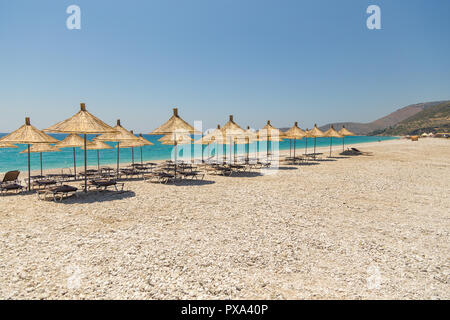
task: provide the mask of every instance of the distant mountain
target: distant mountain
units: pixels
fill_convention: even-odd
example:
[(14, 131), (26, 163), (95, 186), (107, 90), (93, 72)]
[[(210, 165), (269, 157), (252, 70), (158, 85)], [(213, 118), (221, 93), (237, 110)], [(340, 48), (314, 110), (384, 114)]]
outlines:
[(445, 103), (450, 103), (450, 101), (437, 101), (431, 102), (421, 103), (410, 105), (399, 109), (386, 116), (372, 122), (368, 123), (348, 122), (330, 123), (320, 127), (321, 130), (325, 130), (329, 129), (332, 124), (335, 129), (340, 129), (344, 124), (346, 128), (355, 133), (361, 135), (365, 135), (381, 133), (386, 129), (392, 127), (401, 122), (429, 108)]
[(430, 106), (419, 112), (396, 124), (385, 129), (375, 131), (371, 134), (384, 135), (419, 135), (423, 133), (435, 132), (450, 132), (450, 102), (445, 102), (438, 105)]

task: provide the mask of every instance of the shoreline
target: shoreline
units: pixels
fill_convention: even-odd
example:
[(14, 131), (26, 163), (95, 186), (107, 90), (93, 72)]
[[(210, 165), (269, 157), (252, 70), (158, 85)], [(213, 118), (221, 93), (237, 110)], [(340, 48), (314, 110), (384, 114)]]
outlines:
[[(355, 148), (366, 146), (368, 147), (382, 143), (389, 143), (395, 141), (402, 140), (401, 138), (395, 137), (397, 139), (366, 142), (362, 142), (353, 144), (345, 144), (345, 149), (352, 147), (357, 147)], [(45, 169), (45, 164), (44, 162), (43, 171), (44, 175), (46, 174), (59, 173), (63, 170), (69, 170), (73, 171), (73, 165), (69, 166)], [(333, 144), (332, 155), (336, 155), (342, 152), (342, 144)], [(325, 157), (329, 151), (329, 146), (324, 147), (316, 147), (316, 152), (323, 153)], [(101, 162), (100, 167), (111, 167), (116, 168), (117, 162)], [(279, 151), (279, 156), (282, 157), (289, 156), (289, 149), (283, 149)], [(143, 163), (149, 162), (160, 163), (171, 159), (167, 158), (168, 159), (148, 160), (144, 160)], [(120, 162), (120, 167), (122, 168), (129, 167), (132, 163), (131, 161), (127, 162)], [(305, 151), (304, 147), (301, 148), (297, 147), (296, 150), (296, 155), (302, 155)], [(27, 178), (27, 170), (25, 170), (20, 173), (20, 178)], [(31, 175), (36, 175), (40, 174), (40, 169), (35, 170), (31, 170)], [(313, 144), (310, 146), (308, 143), (308, 153), (313, 153)], [(86, 169), (97, 169), (97, 165), (88, 165)], [(77, 166), (77, 172), (84, 171), (84, 165), (82, 166)], [(138, 155), (134, 158), (138, 160), (133, 163), (141, 163)], [(178, 160), (190, 161), (190, 159), (179, 158)], [(265, 151), (260, 151), (260, 155), (265, 155)], [(195, 157), (194, 160), (200, 160), (202, 157)], [(5, 172), (0, 172), (0, 175), (4, 175), (7, 171), (3, 171)], [(245, 155), (241, 153), (237, 155)], [(249, 154), (252, 156), (252, 153)]]

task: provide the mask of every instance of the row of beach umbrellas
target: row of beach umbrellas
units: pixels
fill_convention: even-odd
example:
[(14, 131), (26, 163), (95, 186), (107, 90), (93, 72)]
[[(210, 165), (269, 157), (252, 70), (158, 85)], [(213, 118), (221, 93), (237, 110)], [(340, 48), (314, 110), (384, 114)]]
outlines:
[[(134, 148), (141, 147), (141, 163), (142, 161), (142, 146), (154, 145), (141, 135), (137, 136), (132, 132), (124, 128), (119, 119), (113, 128), (87, 111), (85, 104), (81, 103), (79, 112), (67, 119), (57, 123), (42, 131), (31, 125), (29, 117), (25, 119), (25, 124), (18, 129), (0, 139), (0, 148), (14, 148), (16, 144), (26, 144), (28, 148), (22, 152), (28, 154), (28, 186), (30, 190), (31, 173), (30, 158), (30, 153), (41, 153), (41, 176), (42, 174), (42, 152), (58, 152), (62, 148), (73, 148), (74, 172), (76, 174), (75, 148), (80, 147), (84, 150), (84, 164), (85, 174), (87, 170), (87, 150), (97, 150), (98, 169), (100, 167), (99, 150), (112, 148), (107, 142), (117, 142), (117, 173), (119, 172), (120, 154), (120, 148), (132, 148), (132, 160), (134, 164)], [(249, 127), (245, 130), (235, 123), (232, 114), (228, 122), (221, 128), (219, 124), (216, 129), (205, 135), (195, 129), (178, 115), (178, 109), (174, 108), (172, 117), (161, 126), (152, 131), (150, 135), (164, 135), (158, 141), (165, 145), (173, 145), (175, 157), (175, 176), (177, 163), (177, 145), (194, 143), (204, 145), (209, 145), (213, 143), (217, 145), (230, 145), (229, 162), (233, 161), (231, 151), (238, 144), (244, 144), (247, 148), (247, 160), (249, 156), (249, 143), (254, 142), (267, 142), (267, 158), (269, 158), (269, 143), (285, 139), (294, 140), (294, 158), (296, 149), (296, 140), (304, 138), (314, 138), (314, 153), (315, 155), (317, 137), (330, 137), (330, 157), (333, 137), (343, 138), (347, 136), (354, 135), (344, 127), (338, 132), (332, 127), (323, 133), (316, 125), (310, 130), (303, 130), (298, 127), (298, 123), (285, 132), (273, 127), (269, 120), (264, 127), (257, 131), (252, 131)], [(69, 134), (63, 140), (59, 141), (46, 133), (56, 133)], [(190, 135), (201, 135), (201, 139), (194, 142)], [(87, 140), (87, 135), (98, 135), (91, 141)], [(87, 173), (84, 177), (85, 191), (87, 190)], [(234, 161), (236, 161), (236, 152), (234, 152)], [(225, 162), (227, 156), (224, 152)], [(307, 143), (305, 151), (307, 153)]]

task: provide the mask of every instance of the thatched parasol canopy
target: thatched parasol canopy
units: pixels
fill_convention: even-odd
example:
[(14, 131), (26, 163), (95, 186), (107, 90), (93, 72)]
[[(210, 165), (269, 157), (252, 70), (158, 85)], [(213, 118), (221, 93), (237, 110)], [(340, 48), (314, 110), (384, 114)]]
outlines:
[(139, 138), (135, 136), (132, 132), (122, 127), (120, 119), (118, 119), (116, 126), (114, 126), (114, 132), (108, 133), (103, 134), (95, 138), (95, 140), (104, 141), (108, 141), (119, 142), (116, 146), (117, 150), (117, 177), (119, 177), (120, 161), (120, 149), (123, 143), (134, 142), (138, 143), (140, 142)]
[(30, 145), (33, 144), (50, 143), (54, 143), (58, 142), (58, 140), (48, 135), (31, 125), (30, 118), (26, 117), (25, 120), (25, 124), (18, 129), (0, 139), (0, 143), (26, 144), (28, 145), (27, 154), (28, 152), (28, 189), (31, 190), (31, 175), (30, 152)]
[(112, 128), (116, 131), (112, 132), (103, 134), (95, 138), (95, 140), (103, 141), (107, 141), (120, 142), (120, 143), (122, 147), (122, 142), (135, 141), (139, 141), (139, 138), (129, 131), (122, 126), (119, 118), (117, 121), (117, 125)]
[(289, 139), (301, 139), (306, 136), (307, 136), (307, 133), (305, 131), (298, 127), (298, 122), (295, 122), (294, 126), (285, 132), (284, 133), (285, 137)]
[(84, 103), (80, 103), (80, 111), (70, 118), (60, 122), (44, 130), (45, 132), (64, 133), (91, 134), (99, 134), (116, 131), (111, 127), (87, 111)]
[(178, 109), (174, 107), (172, 117), (166, 122), (162, 125), (154, 130), (149, 134), (154, 135), (164, 135), (171, 134), (175, 132), (183, 132), (186, 134), (200, 134), (202, 133), (196, 130), (178, 115)]
[(221, 130), (223, 134), (224, 140), (228, 140), (231, 137), (243, 137), (245, 132), (241, 127), (234, 122), (233, 115), (229, 115), (229, 120), (221, 129)]
[(296, 147), (296, 141), (297, 139), (301, 139), (307, 136), (308, 134), (303, 130), (298, 127), (298, 122), (295, 122), (293, 127), (292, 127), (284, 133), (285, 137), (289, 139), (290, 139), (290, 153), (291, 151), (291, 140), (294, 139), (294, 157), (295, 159)]
[(26, 117), (25, 120), (25, 124), (16, 130), (0, 139), (0, 143), (25, 144), (50, 143), (56, 143), (59, 141), (54, 138), (39, 130), (30, 124), (30, 118)]
[(346, 129), (344, 125), (339, 132), (340, 135), (343, 136), (342, 147), (343, 147), (343, 151), (344, 153), (345, 145), (345, 136), (352, 136), (356, 135), (352, 132)]
[(324, 132), (323, 132), (318, 128), (316, 124), (314, 124), (314, 128), (310, 130), (309, 130), (308, 134), (312, 137), (314, 137), (314, 160), (316, 156), (316, 138), (319, 137), (324, 137)]
[(244, 134), (244, 138), (245, 138), (247, 142), (251, 142), (259, 140), (258, 139), (258, 137), (257, 132), (249, 128), (251, 127), (247, 126), (247, 130), (245, 130)]
[(352, 132), (345, 128), (345, 126), (344, 126), (338, 131), (341, 136), (353, 136), (356, 134)]
[[(71, 134), (70, 134), (65, 138), (54, 145), (58, 148), (69, 148), (84, 147), (84, 139), (80, 136), (77, 134), (73, 133)], [(92, 143), (89, 141), (86, 142), (88, 146)]]
[[(87, 111), (84, 103), (80, 103), (80, 111), (70, 118), (54, 125), (44, 130), (48, 132), (67, 133), (84, 134), (84, 162), (85, 172), (86, 174), (87, 168), (87, 150), (86, 152), (87, 144), (87, 134), (99, 134), (111, 132), (115, 132), (115, 129), (114, 129)], [(84, 175), (85, 185), (84, 191), (87, 192), (87, 174)], [(76, 168), (75, 165), (75, 149), (74, 152), (74, 168)]]
[(142, 134), (139, 134), (138, 138), (142, 143), (143, 141), (144, 145), (154, 145), (153, 143), (148, 140), (144, 138)]
[[(109, 149), (113, 149), (113, 147), (101, 141), (94, 139), (93, 139), (91, 143), (90, 141), (87, 145), (86, 149), (89, 150), (100, 150)], [(84, 151), (84, 146), (82, 148)]]
[[(30, 153), (34, 153), (53, 152), (57, 152), (61, 151), (60, 149), (55, 146), (49, 144), (45, 144), (41, 143), (42, 144), (37, 144), (31, 145), (30, 149)], [(28, 153), (28, 150), (26, 149), (19, 153), (23, 153), (22, 154)]]
[(260, 141), (282, 141), (284, 137), (285, 139), (285, 134), (280, 130), (272, 126), (270, 120), (268, 120), (266, 125), (264, 127), (257, 131), (258, 139)]
[(203, 138), (199, 139), (194, 143), (196, 144), (211, 144), (215, 142), (219, 143), (223, 143), (224, 136), (220, 125), (217, 125), (217, 128), (212, 131), (204, 136)]
[(190, 144), (193, 140), (189, 135), (185, 134), (175, 134), (177, 135), (172, 134), (168, 134), (162, 137), (163, 138), (158, 139), (162, 144), (167, 145), (175, 145), (186, 144)]
[(318, 128), (316, 124), (315, 124), (313, 129), (309, 130), (309, 135), (310, 133), (311, 137), (317, 138), (315, 137), (324, 137), (324, 132), (323, 132)]
[(342, 135), (335, 130), (333, 126), (333, 124), (328, 130), (323, 133), (324, 135), (322, 136), (326, 137), (330, 137), (332, 138), (334, 137), (338, 138), (342, 138)]
[(1, 143), (0, 141), (0, 148), (18, 148), (16, 145), (8, 143)]
[[(98, 170), (100, 170), (100, 155), (99, 150), (112, 149), (113, 149), (113, 147), (101, 141), (97, 140), (96, 141), (95, 138), (86, 146), (86, 150), (97, 150), (97, 158)], [(85, 150), (84, 146), (83, 145), (82, 149)]]
[(339, 138), (343, 138), (343, 136), (338, 133), (334, 128), (333, 125), (325, 132), (324, 131), (324, 136), (326, 137), (330, 137), (330, 155), (329, 155), (331, 158), (332, 148), (332, 138), (334, 137)]
[(43, 164), (42, 153), (45, 152), (58, 152), (62, 151), (58, 148), (54, 146), (49, 144), (39, 143), (40, 144), (35, 144), (30, 147), (28, 152), (28, 150), (26, 149), (19, 153), (29, 153), (27, 152), (34, 153), (39, 153), (40, 155), (40, 172), (41, 178), (43, 175)]

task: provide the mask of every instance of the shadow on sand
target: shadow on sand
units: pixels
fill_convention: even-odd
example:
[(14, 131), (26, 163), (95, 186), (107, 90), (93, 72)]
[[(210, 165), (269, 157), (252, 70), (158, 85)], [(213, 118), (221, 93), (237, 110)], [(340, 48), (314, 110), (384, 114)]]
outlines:
[(176, 180), (172, 182), (170, 182), (166, 185), (181, 186), (197, 186), (210, 185), (215, 183), (215, 181), (209, 180), (203, 180), (187, 179), (183, 179), (181, 180)]
[(130, 191), (125, 191), (121, 192), (113, 191), (103, 191), (99, 192), (93, 191), (88, 191), (87, 193), (81, 192), (78, 193), (78, 196), (72, 196), (63, 200), (57, 203), (68, 204), (85, 204), (101, 202), (111, 201), (124, 199), (134, 197), (136, 192)]

